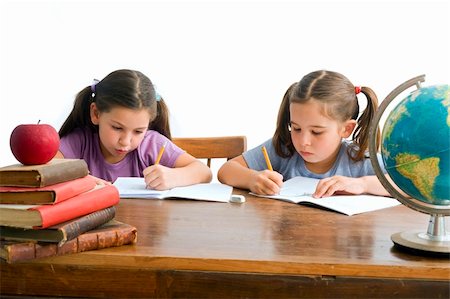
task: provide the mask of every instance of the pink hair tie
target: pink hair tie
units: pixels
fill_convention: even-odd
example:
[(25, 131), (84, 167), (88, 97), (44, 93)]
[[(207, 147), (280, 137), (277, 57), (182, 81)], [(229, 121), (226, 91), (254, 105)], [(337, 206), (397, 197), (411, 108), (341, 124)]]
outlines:
[(355, 94), (359, 94), (361, 91), (361, 87), (359, 86), (355, 86)]

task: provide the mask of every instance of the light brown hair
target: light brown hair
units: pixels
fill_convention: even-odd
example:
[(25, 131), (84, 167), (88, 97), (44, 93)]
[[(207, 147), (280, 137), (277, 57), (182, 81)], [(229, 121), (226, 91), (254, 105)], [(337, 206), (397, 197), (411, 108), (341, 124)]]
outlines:
[[(291, 140), (290, 127), (290, 103), (304, 103), (311, 100), (321, 101), (324, 105), (327, 115), (336, 120), (343, 122), (352, 119), (357, 120), (357, 124), (352, 136), (352, 141), (355, 146), (351, 148), (353, 152), (347, 152), (352, 160), (357, 161), (364, 159), (368, 147), (369, 137), (369, 129), (370, 123), (378, 107), (378, 100), (376, 95), (372, 89), (366, 86), (361, 87), (361, 93), (364, 94), (367, 100), (367, 106), (361, 115), (359, 115), (359, 105), (355, 90), (355, 86), (342, 74), (335, 72), (322, 70), (309, 73), (298, 82), (292, 84), (285, 93), (279, 109), (276, 130), (273, 137), (273, 144), (278, 155), (285, 158), (292, 156), (296, 151)], [(377, 138), (377, 148), (379, 148), (380, 140), (380, 134), (378, 129)]]

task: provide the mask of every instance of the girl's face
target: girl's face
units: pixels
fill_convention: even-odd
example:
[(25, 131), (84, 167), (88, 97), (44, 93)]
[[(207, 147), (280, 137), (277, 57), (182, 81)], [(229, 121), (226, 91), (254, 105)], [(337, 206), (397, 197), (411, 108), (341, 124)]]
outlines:
[(94, 124), (99, 126), (99, 134), (101, 151), (106, 161), (110, 163), (116, 163), (124, 159), (127, 154), (137, 148), (143, 139), (148, 128), (150, 117), (148, 110), (144, 109), (137, 110), (121, 107), (112, 108), (109, 112), (104, 112), (100, 113), (96, 107), (94, 102), (91, 107), (91, 119)]
[(324, 106), (316, 100), (310, 100), (305, 103), (294, 103), (290, 104), (291, 131), (291, 139), (296, 150), (304, 160), (307, 168), (311, 171), (317, 173), (323, 173), (329, 170), (333, 166), (340, 148), (341, 140), (350, 136), (356, 124), (355, 120), (349, 120), (345, 122), (336, 121), (325, 114)]

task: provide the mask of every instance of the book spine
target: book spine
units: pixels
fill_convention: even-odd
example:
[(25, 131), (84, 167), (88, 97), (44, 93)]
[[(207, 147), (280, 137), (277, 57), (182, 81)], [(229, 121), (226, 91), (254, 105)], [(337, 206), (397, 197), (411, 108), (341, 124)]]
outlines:
[(35, 228), (47, 228), (54, 225), (101, 210), (115, 205), (119, 203), (120, 199), (118, 191), (116, 187), (112, 185), (105, 185), (99, 188), (81, 194), (69, 199), (54, 205), (42, 205), (36, 208), (31, 208), (39, 211), (42, 221), (41, 226)]
[(126, 226), (124, 227), (119, 227), (111, 231), (108, 230), (84, 234), (75, 239), (71, 240), (60, 246), (56, 244), (26, 242), (28, 243), (18, 243), (5, 245), (6, 256), (1, 256), (9, 263), (11, 263), (39, 258), (57, 256), (81, 252), (125, 245), (135, 243), (137, 239), (137, 229), (131, 226)]
[(94, 177), (88, 175), (81, 178), (76, 179), (44, 187), (10, 187), (0, 186), (0, 204), (19, 204), (28, 205), (51, 204), (55, 204), (75, 196), (93, 189), (97, 185)]
[(83, 160), (75, 160), (68, 163), (62, 163), (56, 166), (62, 166), (60, 167), (54, 167), (44, 168), (40, 170), (38, 178), (39, 182), (39, 186), (37, 187), (42, 187), (59, 183), (68, 181), (86, 176), (89, 173), (87, 163)]
[(114, 206), (98, 211), (92, 213), (85, 216), (81, 217), (75, 221), (72, 221), (66, 225), (61, 226), (60, 229), (64, 236), (63, 241), (59, 242), (59, 246), (63, 245), (67, 241), (71, 240), (82, 234), (99, 226), (113, 219), (115, 215), (115, 207)]

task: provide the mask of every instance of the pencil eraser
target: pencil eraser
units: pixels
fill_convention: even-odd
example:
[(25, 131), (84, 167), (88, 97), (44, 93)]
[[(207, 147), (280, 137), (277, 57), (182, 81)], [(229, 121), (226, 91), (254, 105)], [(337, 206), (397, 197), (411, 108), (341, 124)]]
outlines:
[(242, 195), (232, 195), (230, 199), (230, 202), (237, 203), (244, 203), (246, 201), (244, 196)]

